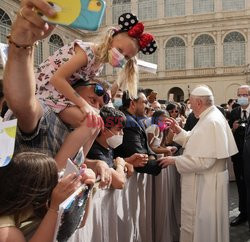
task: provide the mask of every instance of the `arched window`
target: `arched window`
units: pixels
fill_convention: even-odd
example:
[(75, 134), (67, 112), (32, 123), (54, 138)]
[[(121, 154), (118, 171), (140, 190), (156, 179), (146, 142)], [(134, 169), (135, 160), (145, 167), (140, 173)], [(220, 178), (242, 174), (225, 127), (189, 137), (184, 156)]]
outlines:
[(223, 56), (224, 62), (224, 66), (237, 66), (244, 65), (245, 63), (245, 39), (243, 35), (241, 33), (237, 32), (232, 32), (228, 34), (227, 34), (225, 38), (224, 39), (223, 48), (224, 52)]
[(157, 18), (157, 0), (139, 0), (138, 3), (138, 17), (140, 20), (155, 19)]
[(3, 43), (7, 43), (6, 37), (10, 31), (11, 23), (12, 25), (11, 20), (10, 18), (5, 11), (0, 8), (0, 42)]
[(186, 55), (185, 50), (186, 52), (185, 43), (181, 38), (177, 37), (174, 37), (167, 41), (166, 46), (165, 58), (166, 60), (166, 69), (170, 69), (168, 70), (175, 69), (185, 69), (185, 61)]
[(213, 39), (210, 35), (204, 34), (203, 34), (196, 38), (196, 39), (194, 43), (194, 66), (195, 68), (206, 67), (211, 67), (215, 66), (215, 44)]
[(120, 15), (124, 13), (131, 12), (131, 1), (129, 0), (113, 0), (112, 5), (113, 22), (113, 24), (117, 24), (118, 23), (118, 19)]
[(64, 45), (63, 41), (60, 36), (56, 34), (52, 34), (49, 40), (49, 54), (52, 55), (53, 55), (53, 53)]
[(237, 10), (241, 10), (245, 8), (245, 0), (222, 0), (222, 6), (224, 11)]
[(168, 17), (175, 16), (180, 16), (185, 15), (185, 0), (165, 0), (165, 16), (170, 16)]
[[(214, 0), (193, 0), (193, 12), (194, 14), (207, 13), (214, 12)], [(217, 1), (219, 0), (215, 0)]]
[(173, 96), (173, 100), (176, 102), (183, 102), (184, 100), (184, 93), (182, 89), (178, 87), (174, 87), (170, 89), (168, 93), (168, 97), (170, 97), (170, 95)]
[(43, 48), (42, 41), (39, 41), (37, 46), (35, 47), (34, 52), (34, 65), (37, 66), (43, 61)]
[(140, 52), (139, 51), (138, 58), (144, 61), (149, 62), (155, 64), (157, 64), (157, 57), (158, 59), (157, 51), (154, 52), (154, 53), (150, 55), (146, 55)]

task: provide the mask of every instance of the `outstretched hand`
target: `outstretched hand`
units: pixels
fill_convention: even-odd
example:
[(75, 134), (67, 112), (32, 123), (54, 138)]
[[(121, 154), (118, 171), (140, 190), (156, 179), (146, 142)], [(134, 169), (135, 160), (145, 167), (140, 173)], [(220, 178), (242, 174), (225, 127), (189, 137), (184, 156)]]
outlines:
[(169, 126), (172, 131), (172, 132), (177, 134), (181, 132), (182, 129), (181, 128), (178, 122), (173, 118), (168, 118), (167, 122)]
[(157, 161), (159, 161), (159, 165), (163, 168), (165, 168), (169, 165), (173, 165), (175, 164), (175, 160), (172, 156), (169, 156), (161, 158)]
[(51, 199), (50, 208), (55, 209), (53, 210), (58, 210), (59, 208), (60, 203), (61, 203), (73, 193), (81, 184), (81, 176), (77, 176), (76, 173), (72, 173), (61, 179), (53, 190), (52, 192)]
[(96, 180), (96, 176), (93, 170), (88, 168), (87, 168), (86, 164), (82, 164), (81, 167), (80, 173), (81, 175), (81, 179), (82, 183), (84, 183), (90, 185), (94, 185), (94, 184)]
[(112, 173), (110, 167), (103, 161), (99, 160), (96, 165), (96, 169), (97, 177), (99, 174), (100, 178), (100, 182), (99, 187), (103, 189), (105, 188), (109, 188), (111, 186), (112, 180)]
[(125, 161), (131, 164), (135, 167), (143, 167), (147, 164), (148, 160), (148, 156), (149, 155), (145, 154), (136, 153), (131, 156), (125, 159)]
[(51, 33), (54, 28), (54, 26), (47, 23), (42, 19), (40, 15), (38, 15), (38, 11), (47, 16), (53, 17), (56, 14), (52, 7), (44, 0), (21, 0), (21, 7), (17, 15), (17, 19), (12, 26), (11, 35), (11, 39), (16, 45), (23, 46), (31, 46), (37, 41), (45, 38)]

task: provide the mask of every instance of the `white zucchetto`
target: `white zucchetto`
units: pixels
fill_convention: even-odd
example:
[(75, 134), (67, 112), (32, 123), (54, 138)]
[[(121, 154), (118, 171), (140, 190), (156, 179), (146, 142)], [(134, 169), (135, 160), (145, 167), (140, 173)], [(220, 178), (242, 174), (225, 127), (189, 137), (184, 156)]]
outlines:
[(207, 86), (203, 85), (203, 86), (196, 87), (191, 93), (192, 96), (213, 96), (213, 94), (211, 90)]

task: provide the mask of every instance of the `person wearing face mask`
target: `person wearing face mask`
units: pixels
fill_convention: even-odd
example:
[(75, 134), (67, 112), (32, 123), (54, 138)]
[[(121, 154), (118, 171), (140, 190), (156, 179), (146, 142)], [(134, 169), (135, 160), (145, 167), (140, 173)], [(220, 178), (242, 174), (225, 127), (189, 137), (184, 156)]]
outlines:
[(126, 122), (126, 117), (122, 112), (111, 107), (103, 107), (100, 112), (100, 116), (101, 116), (104, 123), (104, 128), (99, 134), (92, 146), (87, 156), (88, 159), (101, 160), (107, 163), (111, 170), (112, 177), (112, 181), (111, 186), (116, 189), (122, 189), (124, 186), (126, 176), (126, 172), (128, 177), (132, 175), (134, 169), (132, 164), (139, 163), (144, 161), (146, 157), (141, 154), (135, 154), (132, 156), (124, 159), (120, 157), (114, 158), (114, 149), (118, 147), (122, 144), (123, 140), (123, 128)]
[(122, 97), (123, 93), (121, 89), (119, 89), (116, 93), (114, 98), (113, 101), (113, 106), (117, 109), (119, 109), (122, 105)]
[[(250, 116), (249, 114), (248, 121), (246, 127), (244, 141), (243, 153), (244, 165), (244, 172), (246, 185), (247, 195), (247, 217), (249, 229), (250, 232), (250, 174), (250, 166), (249, 162), (250, 152)], [(250, 95), (250, 91), (249, 89), (249, 93)]]
[(165, 155), (170, 155), (176, 151), (177, 149), (176, 147), (172, 146), (163, 147), (162, 143), (165, 136), (164, 134), (168, 128), (167, 121), (168, 116), (166, 112), (167, 111), (160, 110), (159, 111), (155, 111), (153, 115), (151, 120), (151, 124), (146, 130), (148, 141), (148, 143), (151, 149), (156, 153), (159, 158)]
[(99, 112), (104, 122), (104, 129), (100, 132), (98, 136), (94, 142), (87, 156), (88, 159), (99, 160), (105, 161), (111, 170), (112, 178), (111, 186), (117, 189), (121, 189), (124, 187), (125, 179), (125, 161), (119, 157), (115, 159), (113, 157), (113, 149), (120, 145), (123, 139), (123, 132), (122, 130), (126, 120), (124, 116), (121, 112), (117, 111), (113, 108), (109, 107), (105, 107)]
[(233, 109), (232, 110), (229, 117), (229, 124), (232, 130), (234, 138), (238, 148), (239, 153), (231, 157), (233, 164), (239, 199), (239, 208), (240, 214), (236, 218), (231, 221), (230, 225), (235, 226), (239, 225), (247, 221), (247, 192), (246, 188), (244, 172), (243, 155), (243, 150), (245, 133), (247, 121), (250, 111), (249, 99), (250, 101), (249, 90), (250, 90), (248, 85), (243, 85), (238, 88), (237, 93), (237, 102), (240, 106)]
[(126, 125), (123, 130), (124, 134), (123, 142), (120, 146), (115, 149), (115, 156), (125, 157), (129, 157), (136, 153), (144, 154), (148, 156), (148, 160), (140, 166), (134, 166), (136, 171), (140, 173), (145, 173), (157, 176), (161, 172), (161, 168), (158, 164), (159, 160), (157, 160), (157, 155), (149, 148), (146, 132), (142, 122), (141, 122), (145, 117), (145, 110), (148, 104), (148, 101), (142, 89), (138, 90), (137, 98), (131, 98), (127, 90), (123, 94), (122, 102), (123, 102), (122, 110), (127, 118)]
[[(140, 51), (145, 54), (152, 54), (158, 48), (153, 36), (148, 33), (144, 33), (144, 24), (138, 20), (136, 16), (130, 13), (123, 13), (118, 19), (119, 28), (112, 27), (108, 28), (102, 36), (98, 38), (98, 42), (94, 43), (87, 42), (77, 39), (59, 49), (40, 64), (35, 73), (36, 87), (36, 97), (48, 106), (65, 121), (71, 126), (77, 122), (81, 124), (86, 117), (90, 115), (99, 118), (98, 113), (95, 112), (95, 108), (99, 108), (94, 99), (90, 105), (74, 90), (74, 85), (80, 81), (84, 84), (86, 84), (100, 74), (105, 64), (109, 64), (115, 68), (122, 68), (117, 80), (111, 91), (112, 98), (115, 94), (119, 86), (130, 91), (131, 95), (136, 95), (138, 78), (138, 70), (135, 56)], [(9, 43), (18, 48), (18, 36), (9, 36)], [(30, 19), (25, 15), (27, 6), (20, 8), (19, 17), (26, 19)], [(109, 102), (107, 93), (103, 95), (105, 104)], [(40, 16), (36, 16), (39, 21), (43, 21)], [(98, 87), (94, 87), (99, 93)], [(24, 46), (26, 48), (33, 46)]]
[(238, 152), (234, 139), (227, 121), (220, 111), (214, 106), (214, 97), (212, 92), (207, 86), (203, 85), (195, 88), (191, 93), (190, 98), (191, 106), (195, 116), (200, 120), (190, 132), (184, 131), (174, 119), (170, 120), (170, 128), (175, 133), (174, 137), (174, 141), (182, 146), (184, 150), (182, 154), (177, 156), (170, 156), (165, 158), (165, 160), (159, 163), (164, 167), (171, 165), (175, 166), (181, 175), (181, 215), (180, 242), (229, 242), (228, 211), (228, 176), (227, 163), (231, 156)]

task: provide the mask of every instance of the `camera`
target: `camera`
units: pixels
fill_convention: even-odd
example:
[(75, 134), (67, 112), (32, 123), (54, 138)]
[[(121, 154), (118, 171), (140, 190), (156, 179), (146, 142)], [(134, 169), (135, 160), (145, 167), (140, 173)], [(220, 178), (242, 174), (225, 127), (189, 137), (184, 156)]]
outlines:
[(247, 123), (247, 119), (240, 119), (239, 118), (238, 123), (241, 127), (246, 127)]

